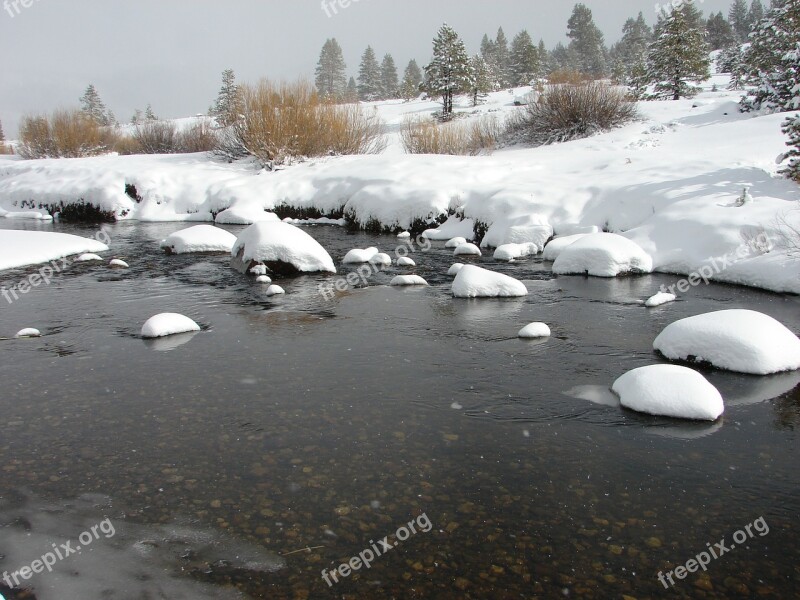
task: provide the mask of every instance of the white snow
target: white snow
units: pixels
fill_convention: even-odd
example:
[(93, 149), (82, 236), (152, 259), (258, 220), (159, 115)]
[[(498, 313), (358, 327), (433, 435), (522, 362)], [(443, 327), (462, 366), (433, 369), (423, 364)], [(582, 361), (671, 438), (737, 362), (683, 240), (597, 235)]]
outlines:
[(479, 247), (474, 244), (470, 243), (466, 243), (459, 246), (455, 248), (454, 252), (454, 256), (481, 256), (482, 253)]
[(183, 315), (175, 313), (162, 313), (152, 317), (146, 321), (141, 330), (141, 336), (146, 339), (151, 338), (158, 338), (181, 333), (193, 332), (200, 331), (200, 327), (191, 319)]
[(407, 231), (404, 231), (397, 234), (397, 238), (400, 239), (410, 239), (411, 237), (411, 233)]
[(26, 338), (41, 337), (41, 333), (38, 329), (32, 328), (24, 328), (15, 334), (14, 338)]
[(73, 262), (84, 262), (103, 261), (103, 258), (98, 255), (94, 253), (84, 253), (75, 258)]
[(325, 249), (310, 235), (298, 227), (278, 221), (255, 223), (244, 230), (237, 239), (231, 252), (234, 257), (240, 257), (244, 262), (255, 261), (268, 263), (278, 261), (291, 265), (301, 272), (337, 272), (333, 261)]
[(800, 369), (800, 339), (782, 324), (770, 316), (751, 310), (731, 309), (703, 314), (679, 320), (667, 326), (655, 340), (652, 346), (670, 360), (692, 360), (708, 362), (717, 368), (749, 374), (762, 375)]
[(502, 217), (496, 218), (487, 231), (485, 236), (481, 242), (481, 247), (498, 247), (508, 244), (533, 244), (538, 248), (543, 248), (553, 234), (553, 229), (547, 218), (540, 214), (535, 213), (509, 217)]
[(649, 308), (654, 307), (660, 306), (667, 303), (673, 302), (677, 299), (676, 295), (671, 293), (665, 292), (659, 292), (652, 296), (645, 301), (645, 306)]
[(466, 240), (473, 238), (474, 222), (472, 219), (462, 219), (456, 216), (451, 216), (442, 225), (435, 229), (429, 229), (423, 232), (422, 237), (426, 238), (433, 241), (448, 241), (456, 237), (462, 237)]
[(204, 224), (177, 231), (161, 241), (160, 247), (174, 254), (222, 252), (229, 253), (236, 241), (236, 236), (225, 230), (211, 225)]
[(272, 283), (272, 279), (266, 275), (259, 275), (256, 279), (256, 283), (263, 284), (270, 284)]
[(394, 277), (390, 283), (391, 286), (426, 286), (428, 285), (427, 281), (423, 278), (419, 276), (415, 275), (406, 275), (404, 276), (398, 276)]
[(459, 271), (452, 284), (452, 292), (455, 297), (462, 298), (493, 297), (518, 297), (527, 295), (528, 291), (523, 283), (509, 276), (491, 271), (474, 265), (465, 265)]
[(349, 251), (345, 256), (343, 260), (343, 264), (360, 264), (369, 262), (373, 257), (379, 254), (379, 249), (374, 247), (370, 247), (365, 249), (354, 249)]
[(655, 415), (686, 419), (715, 421), (724, 411), (723, 399), (718, 390), (699, 373), (683, 366), (659, 364), (637, 368), (623, 375), (614, 382), (612, 389), (620, 398), (621, 405), (634, 411)]
[(447, 241), (444, 248), (456, 248), (461, 245), (466, 244), (468, 240), (464, 237), (454, 237)]
[(6, 230), (0, 229), (0, 270), (9, 269), (44, 263), (69, 256), (86, 252), (101, 252), (110, 249), (106, 245), (98, 241), (64, 233), (14, 230)]
[(262, 264), (256, 264), (249, 269), (249, 274), (254, 275), (259, 277), (262, 276), (266, 276), (268, 270), (266, 266)]
[(550, 337), (551, 333), (549, 326), (544, 323), (539, 322), (535, 322), (526, 326), (519, 331), (518, 337), (522, 338), (531, 339)]
[(390, 266), (392, 263), (392, 259), (388, 254), (382, 253), (377, 253), (370, 258), (368, 262), (374, 265), (383, 266)]
[(510, 244), (504, 244), (496, 248), (493, 257), (498, 260), (511, 261), (537, 254), (540, 250), (536, 243), (526, 243), (520, 244), (512, 243)]
[(229, 224), (248, 225), (261, 222), (272, 222), (280, 220), (276, 214), (270, 212), (266, 212), (264, 209), (257, 206), (236, 206), (220, 212), (216, 217), (214, 221), (218, 224)]
[(570, 245), (586, 236), (588, 234), (582, 233), (580, 234), (575, 234), (562, 237), (557, 237), (548, 242), (543, 251), (543, 259), (549, 261), (555, 261), (563, 250)]
[(609, 233), (597, 233), (588, 235), (564, 248), (556, 259), (553, 265), (553, 272), (560, 275), (577, 274), (586, 274), (602, 277), (612, 277), (629, 272), (648, 273), (653, 270), (653, 262), (651, 257), (636, 243), (620, 235)]
[(129, 264), (126, 262), (120, 259), (112, 259), (109, 263), (109, 267), (116, 268), (129, 268)]
[(276, 285), (272, 285), (264, 292), (268, 296), (283, 295), (287, 292), (280, 286)]
[(397, 265), (400, 266), (408, 267), (412, 267), (416, 266), (416, 264), (414, 260), (408, 257), (400, 257), (397, 261)]
[(283, 222), (297, 226), (309, 226), (326, 225), (343, 227), (347, 225), (347, 221), (344, 219), (333, 219), (325, 217), (306, 219), (296, 219), (288, 217), (283, 219)]
[(0, 218), (28, 220), (53, 221), (53, 217), (49, 214), (38, 211), (7, 211), (1, 208), (0, 209)]
[(449, 268), (448, 273), (448, 275), (453, 276), (457, 275), (460, 270), (465, 266), (463, 263), (455, 263)]

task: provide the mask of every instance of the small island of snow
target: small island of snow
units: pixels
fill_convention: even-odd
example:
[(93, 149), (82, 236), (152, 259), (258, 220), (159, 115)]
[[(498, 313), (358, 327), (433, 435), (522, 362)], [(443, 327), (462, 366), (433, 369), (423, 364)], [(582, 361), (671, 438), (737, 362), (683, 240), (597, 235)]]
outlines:
[(650, 273), (653, 269), (653, 260), (638, 244), (620, 235), (609, 233), (597, 233), (587, 235), (564, 248), (556, 259), (553, 265), (553, 272), (560, 275), (579, 274), (585, 274), (601, 277), (615, 277), (620, 274), (631, 273)]
[(158, 338), (183, 333), (200, 331), (200, 327), (191, 319), (183, 315), (175, 313), (162, 313), (152, 317), (146, 321), (141, 330), (141, 336), (146, 339)]
[(458, 273), (452, 285), (452, 292), (454, 296), (459, 298), (498, 297), (519, 297), (528, 295), (528, 290), (522, 282), (504, 274), (498, 273), (473, 265), (465, 265)]
[(237, 239), (231, 252), (234, 258), (234, 266), (242, 272), (247, 272), (257, 263), (264, 263), (273, 274), (293, 275), (298, 273), (325, 272), (335, 273), (336, 269), (332, 259), (326, 250), (310, 235), (298, 227), (278, 221), (256, 223), (245, 229)]
[(225, 230), (211, 225), (201, 224), (174, 233), (161, 241), (160, 246), (168, 254), (203, 253), (212, 253), (216, 252), (229, 253), (236, 241), (236, 236)]

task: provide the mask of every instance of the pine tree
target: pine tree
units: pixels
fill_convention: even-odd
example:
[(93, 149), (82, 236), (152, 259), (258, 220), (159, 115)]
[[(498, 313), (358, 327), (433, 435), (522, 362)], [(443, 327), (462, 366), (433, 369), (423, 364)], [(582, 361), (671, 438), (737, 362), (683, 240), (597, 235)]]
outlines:
[(530, 36), (526, 30), (522, 30), (513, 40), (511, 48), (511, 84), (515, 86), (522, 86), (529, 85), (532, 80), (536, 78), (540, 70), (539, 61), (539, 57), (537, 49), (534, 45)]
[(108, 117), (105, 106), (98, 93), (94, 85), (90, 84), (86, 89), (84, 94), (80, 99), (82, 106), (81, 111), (99, 125), (105, 126), (109, 125)]
[(703, 32), (699, 25), (698, 10), (690, 3), (685, 3), (664, 16), (657, 28), (657, 37), (651, 45), (648, 56), (647, 81), (655, 87), (654, 98), (671, 98), (678, 101), (681, 97), (693, 97), (700, 89), (690, 83), (710, 79), (710, 62)]
[(473, 106), (477, 106), (486, 100), (488, 93), (493, 90), (492, 72), (485, 60), (479, 55), (475, 55), (470, 60), (470, 66), (472, 81), (472, 96)]
[(735, 35), (739, 43), (745, 43), (751, 30), (748, 15), (749, 12), (746, 0), (734, 0), (728, 15), (728, 20), (733, 29)]
[(790, 138), (786, 143), (791, 149), (784, 155), (784, 160), (789, 160), (789, 164), (781, 170), (781, 173), (794, 180), (800, 182), (800, 114), (789, 117), (784, 121), (782, 128), (783, 133)]
[(153, 111), (152, 107), (150, 103), (148, 103), (146, 107), (144, 115), (144, 119), (147, 121), (155, 121), (159, 120), (158, 118)]
[(497, 74), (495, 73), (497, 62), (497, 46), (494, 40), (490, 39), (487, 34), (484, 34), (480, 47), (480, 55), (487, 64), (492, 72), (495, 79), (497, 79)]
[(130, 123), (134, 125), (140, 124), (143, 120), (143, 115), (141, 110), (140, 109), (136, 109), (133, 116), (131, 118)]
[(2, 125), (2, 121), (0, 121), (0, 143), (4, 143), (5, 141), (5, 137)]
[(594, 22), (592, 12), (589, 8), (582, 4), (576, 4), (568, 23), (568, 36), (571, 40), (570, 45), (576, 53), (578, 61), (578, 67), (581, 72), (596, 78), (603, 78), (607, 72), (606, 52), (603, 35)]
[(226, 127), (234, 123), (238, 119), (240, 112), (240, 92), (239, 87), (235, 82), (235, 72), (231, 69), (225, 69), (222, 74), (222, 85), (214, 104), (209, 112), (210, 116), (214, 117), (220, 126)]
[(345, 98), (348, 103), (358, 103), (359, 99), (358, 87), (355, 78), (351, 76), (348, 82), (345, 95)]
[(401, 87), (401, 94), (403, 99), (410, 100), (419, 96), (420, 90), (420, 84), (422, 83), (423, 79), (422, 71), (415, 60), (412, 59), (407, 66), (404, 72), (403, 81)]
[(495, 63), (493, 66), (494, 73), (499, 87), (504, 88), (511, 85), (510, 62), (511, 64), (509, 45), (502, 27), (499, 27), (494, 43), (495, 49)]
[(730, 81), (728, 87), (729, 90), (739, 90), (743, 88), (744, 84), (744, 69), (743, 52), (742, 48), (739, 44), (735, 42), (722, 50), (717, 60), (717, 68), (718, 72), (730, 74)]
[(560, 41), (550, 54), (549, 63), (550, 61), (550, 71), (578, 71), (580, 68), (578, 55), (573, 46), (565, 47)]
[(343, 56), (342, 50), (335, 37), (326, 41), (321, 51), (315, 74), (315, 83), (320, 97), (337, 101), (341, 100), (346, 96), (347, 88), (346, 66)]
[(539, 45), (537, 50), (538, 54), (540, 69), (538, 75), (540, 78), (546, 76), (550, 71), (549, 56), (550, 56), (543, 39), (540, 39)]
[(761, 0), (753, 0), (747, 18), (750, 32), (754, 31), (759, 25), (761, 21), (765, 16), (765, 10)]
[(631, 85), (635, 76), (641, 77), (646, 68), (646, 58), (649, 45), (652, 40), (652, 31), (646, 22), (641, 11), (636, 19), (628, 19), (623, 27), (623, 35), (619, 42), (615, 45), (611, 54), (612, 58), (613, 73), (616, 80), (624, 85)]
[(708, 44), (711, 50), (719, 50), (727, 48), (736, 42), (736, 40), (733, 29), (721, 12), (710, 15), (706, 27)]
[(362, 101), (374, 101), (380, 99), (381, 95), (381, 70), (374, 51), (371, 46), (368, 46), (363, 55), (360, 65), (358, 77), (358, 86), (359, 96)]
[(384, 57), (381, 66), (381, 90), (383, 99), (393, 99), (399, 97), (399, 87), (398, 74), (394, 59), (388, 52)]
[(753, 87), (740, 103), (743, 111), (763, 109), (788, 111), (800, 109), (800, 0), (785, 0), (782, 6), (771, 9), (751, 37), (751, 44), (744, 54), (744, 79), (746, 84)]
[(433, 42), (433, 57), (431, 63), (425, 66), (425, 79), (423, 85), (426, 92), (431, 96), (439, 96), (442, 100), (442, 119), (449, 119), (453, 112), (453, 99), (455, 95), (468, 92), (472, 89), (472, 80), (469, 67), (469, 59), (463, 42), (455, 31), (449, 25), (443, 24)]

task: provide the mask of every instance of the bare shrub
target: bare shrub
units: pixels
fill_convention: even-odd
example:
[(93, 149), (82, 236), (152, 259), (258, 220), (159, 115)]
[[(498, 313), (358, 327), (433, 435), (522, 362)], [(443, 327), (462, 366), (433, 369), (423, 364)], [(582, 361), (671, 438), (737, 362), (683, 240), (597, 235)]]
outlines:
[(598, 82), (588, 82), (579, 84), (564, 84), (548, 86), (536, 102), (525, 107), (516, 117), (509, 120), (508, 127), (509, 134), (522, 137), (524, 141), (537, 145), (544, 145), (588, 137), (597, 133), (619, 127), (637, 118), (638, 114), (636, 106), (623, 89)]
[(473, 156), (486, 152), (491, 152), (496, 146), (503, 132), (498, 120), (493, 117), (487, 117), (465, 121), (455, 121), (441, 124), (434, 119), (429, 119), (417, 117), (410, 117), (404, 121), (401, 131), (401, 141), (407, 154), (417, 154), (469, 155)]
[(132, 136), (139, 146), (140, 153), (147, 154), (173, 154), (181, 152), (177, 127), (173, 121), (149, 120), (135, 126)]
[(800, 201), (796, 207), (783, 213), (776, 218), (776, 229), (778, 233), (780, 245), (784, 247), (787, 253), (791, 256), (800, 257)]
[(217, 136), (210, 119), (201, 119), (192, 124), (192, 125), (178, 134), (178, 145), (181, 152), (188, 153), (210, 152), (216, 147), (217, 141)]
[(379, 152), (385, 147), (383, 140), (383, 126), (375, 115), (365, 115), (360, 106), (338, 106), (324, 102), (319, 98), (313, 85), (304, 81), (277, 84), (263, 79), (259, 84), (242, 86), (240, 93), (241, 115), (221, 136), (217, 152), (232, 159), (243, 152), (256, 157), (268, 170), (298, 158), (340, 153), (347, 154)]
[(55, 111), (50, 117), (42, 115), (23, 117), (20, 129), (20, 141), (17, 152), (25, 159), (51, 158), (74, 158), (99, 155), (109, 152), (116, 142), (117, 136), (113, 128), (101, 126), (78, 110), (64, 111)]
[(113, 148), (114, 151), (121, 155), (127, 155), (142, 154), (142, 148), (138, 141), (132, 135), (120, 135)]
[(593, 78), (589, 75), (578, 71), (562, 69), (551, 72), (546, 79), (550, 85), (577, 85), (593, 81)]

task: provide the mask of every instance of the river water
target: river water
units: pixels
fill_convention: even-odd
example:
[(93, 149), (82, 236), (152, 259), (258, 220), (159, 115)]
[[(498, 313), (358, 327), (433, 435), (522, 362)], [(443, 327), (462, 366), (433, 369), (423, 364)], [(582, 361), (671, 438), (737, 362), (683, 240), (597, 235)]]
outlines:
[[(759, 378), (714, 371), (704, 373), (726, 399), (726, 413), (716, 424), (692, 424), (621, 410), (607, 389), (626, 370), (659, 362), (651, 342), (673, 320), (712, 310), (738, 308), (758, 309), (800, 332), (800, 298), (716, 284), (695, 288), (675, 303), (648, 311), (640, 302), (677, 278), (659, 275), (611, 279), (554, 276), (540, 258), (506, 265), (485, 257), (478, 263), (525, 280), (531, 295), (513, 300), (454, 300), (449, 292), (452, 251), (411, 241), (409, 250), (417, 269), (391, 267), (370, 277), (368, 285), (326, 298), (319, 286), (336, 279), (317, 275), (279, 281), (288, 294), (267, 299), (263, 286), (230, 268), (227, 256), (165, 256), (157, 242), (182, 225), (123, 223), (107, 227), (113, 255), (130, 263), (128, 270), (110, 270), (103, 264), (73, 265), (52, 282), (0, 307), (0, 337), (10, 338), (24, 326), (42, 330), (39, 340), (0, 340), (2, 430), (0, 447), (0, 570), (13, 572), (90, 524), (109, 517), (119, 534), (94, 540), (92, 551), (65, 558), (53, 572), (34, 576), (14, 591), (0, 581), (5, 598), (141, 598), (218, 597), (289, 598), (645, 598), (666, 593), (657, 575), (668, 572), (757, 520), (766, 524), (700, 571), (673, 581), (676, 597), (791, 597), (800, 587), (799, 469), (800, 373)], [(349, 248), (374, 246), (393, 255), (400, 242), (394, 238), (316, 226), (308, 229), (339, 263)], [(203, 332), (154, 343), (139, 339), (141, 324), (159, 312), (182, 312), (203, 326)], [(323, 576), (386, 537), (391, 549), (329, 587)], [(554, 336), (545, 342), (522, 342), (515, 333), (532, 320), (549, 323)], [(394, 275), (414, 272), (428, 279), (431, 288), (395, 289), (386, 285)], [(94, 235), (94, 228), (16, 222), (8, 226)], [(0, 271), (0, 287), (15, 285), (34, 270)]]

